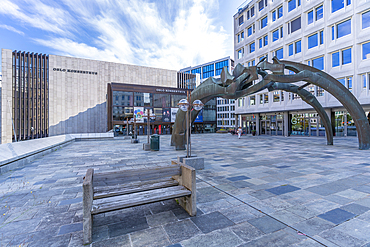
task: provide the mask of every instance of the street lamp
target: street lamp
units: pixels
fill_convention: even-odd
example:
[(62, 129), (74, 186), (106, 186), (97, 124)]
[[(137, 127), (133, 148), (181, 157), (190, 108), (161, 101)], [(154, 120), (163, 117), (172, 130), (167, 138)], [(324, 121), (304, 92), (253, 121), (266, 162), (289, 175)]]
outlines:
[[(145, 118), (147, 118), (147, 143), (148, 141), (147, 145), (151, 144), (150, 143), (150, 119), (156, 117), (156, 115), (152, 113), (151, 115), (150, 113), (150, 109), (147, 109), (147, 115), (142, 116)], [(145, 147), (144, 146), (144, 150), (149, 150), (149, 148), (145, 149)]]
[(186, 113), (186, 129), (187, 135), (186, 133), (187, 145), (187, 158), (191, 157), (191, 143), (189, 146), (189, 141), (191, 133), (190, 127), (191, 125), (191, 116), (190, 118), (191, 106), (194, 110), (199, 111), (203, 108), (204, 104), (199, 100), (195, 100), (192, 104), (188, 103), (191, 102), (191, 96), (189, 95), (189, 91), (187, 91), (187, 99), (183, 99), (179, 101), (178, 106), (179, 104), (179, 109)]

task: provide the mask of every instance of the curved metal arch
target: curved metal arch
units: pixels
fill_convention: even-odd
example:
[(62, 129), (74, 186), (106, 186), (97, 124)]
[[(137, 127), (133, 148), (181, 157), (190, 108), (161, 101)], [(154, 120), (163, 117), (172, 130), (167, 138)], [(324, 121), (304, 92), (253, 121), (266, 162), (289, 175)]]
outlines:
[(324, 109), (314, 95), (313, 95), (308, 91), (304, 89), (301, 89), (297, 86), (292, 84), (284, 83), (280, 83), (276, 82), (271, 85), (268, 89), (270, 91), (281, 90), (289, 92), (298, 94), (301, 98), (305, 102), (313, 107), (319, 115), (321, 119), (323, 122), (325, 128), (327, 140), (327, 145), (333, 145), (333, 131), (332, 129), (330, 120)]
[[(288, 83), (302, 81), (309, 82), (322, 88), (334, 96), (344, 106), (351, 116), (355, 123), (357, 132), (358, 133), (359, 149), (370, 149), (370, 126), (362, 107), (353, 94), (338, 81), (327, 73), (307, 65), (289, 61), (278, 61), (286, 66), (284, 67), (297, 73), (293, 75), (281, 75), (269, 74), (263, 79), (265, 85), (272, 81), (277, 81), (283, 83)], [(268, 63), (264, 62), (265, 67), (268, 68)]]

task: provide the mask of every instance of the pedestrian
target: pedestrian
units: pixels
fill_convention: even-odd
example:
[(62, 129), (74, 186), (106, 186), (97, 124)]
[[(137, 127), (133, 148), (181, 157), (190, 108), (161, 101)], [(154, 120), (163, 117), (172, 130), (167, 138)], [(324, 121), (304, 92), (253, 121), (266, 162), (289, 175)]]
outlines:
[(242, 132), (242, 128), (240, 126), (237, 131), (238, 135), (239, 140), (241, 137)]

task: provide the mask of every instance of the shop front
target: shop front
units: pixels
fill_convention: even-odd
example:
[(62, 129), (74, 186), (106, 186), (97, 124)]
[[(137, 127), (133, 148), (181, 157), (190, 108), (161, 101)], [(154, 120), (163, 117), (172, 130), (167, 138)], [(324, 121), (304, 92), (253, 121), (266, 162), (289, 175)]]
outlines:
[[(132, 135), (136, 125), (137, 135), (148, 135), (147, 115), (149, 110), (150, 122), (150, 134), (157, 134), (161, 135), (168, 134), (172, 134), (172, 126), (176, 119), (176, 115), (178, 110), (178, 102), (186, 97), (188, 89), (170, 88), (138, 85), (115, 83), (109, 83), (107, 96), (108, 100), (108, 129), (113, 129), (116, 135)], [(193, 126), (193, 133), (197, 133), (214, 132), (216, 120), (216, 107), (211, 105), (212, 102), (206, 104), (205, 108), (199, 116)], [(213, 122), (210, 116), (214, 115)], [(213, 127), (208, 127), (213, 125)]]
[(275, 135), (283, 136), (284, 134), (284, 128), (283, 130), (284, 125), (283, 114), (278, 113), (276, 114), (271, 114), (261, 115), (260, 118), (260, 134), (263, 135), (272, 135), (277, 136)]

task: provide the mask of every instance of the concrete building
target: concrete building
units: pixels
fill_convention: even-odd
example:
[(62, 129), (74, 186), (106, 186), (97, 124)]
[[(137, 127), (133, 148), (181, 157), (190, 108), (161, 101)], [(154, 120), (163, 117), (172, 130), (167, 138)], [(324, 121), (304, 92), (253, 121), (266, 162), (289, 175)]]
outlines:
[[(303, 63), (325, 71), (336, 78), (354, 94), (368, 115), (370, 108), (370, 2), (365, 0), (272, 0), (253, 0), (242, 3), (234, 17), (234, 51), (235, 62), (248, 66), (255, 66), (264, 56), (271, 62), (273, 55), (282, 60), (288, 60)], [(237, 100), (236, 112), (239, 123), (250, 133), (252, 129), (256, 129), (258, 134), (275, 135), (295, 135), (318, 136), (325, 135), (324, 128), (318, 115), (311, 107), (294, 94), (279, 91), (271, 92), (266, 90)], [(313, 85), (306, 87), (319, 101), (325, 109), (335, 127), (335, 136), (349, 136), (356, 135), (356, 128), (352, 119), (343, 106), (331, 95), (319, 87)], [(289, 71), (285, 73), (294, 73)]]
[[(205, 81), (209, 77), (219, 78), (223, 67), (227, 66), (229, 72), (231, 73), (234, 68), (234, 61), (229, 57), (225, 57), (220, 59), (192, 67), (182, 68), (179, 72), (195, 74), (199, 74), (201, 82)], [(222, 129), (235, 128), (235, 100), (224, 99), (222, 98), (218, 98), (210, 101), (209, 104), (217, 105), (217, 130)]]
[[(8, 50), (2, 48), (1, 135), (1, 143), (8, 143), (16, 140), (24, 140), (71, 133), (90, 133), (105, 132), (115, 128), (121, 130), (125, 129), (127, 119), (134, 114), (138, 119), (142, 111), (149, 108), (157, 115), (152, 127), (159, 134), (169, 133), (174, 119), (163, 116), (163, 111), (172, 112), (172, 108), (177, 108), (177, 101), (186, 97), (186, 90), (185, 85), (194, 85), (199, 82), (199, 77), (189, 74), (180, 73), (174, 70), (162, 69), (69, 57)], [(138, 121), (139, 127), (145, 124)], [(13, 130), (14, 123), (15, 137)]]

